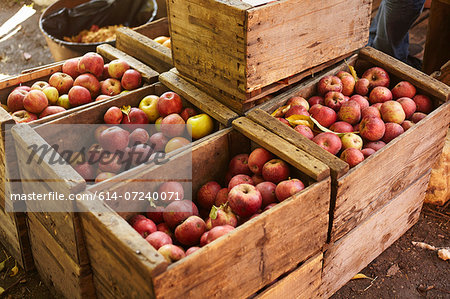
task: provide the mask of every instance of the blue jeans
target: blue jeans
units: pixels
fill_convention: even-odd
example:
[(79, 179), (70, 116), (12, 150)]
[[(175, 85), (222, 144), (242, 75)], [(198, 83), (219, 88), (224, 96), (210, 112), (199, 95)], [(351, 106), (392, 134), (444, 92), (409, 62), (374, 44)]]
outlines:
[(408, 32), (410, 28), (422, 11), (425, 0), (383, 0), (380, 5), (376, 16), (372, 21), (370, 28), (369, 42), (368, 45), (373, 47), (398, 59), (404, 62), (407, 62), (409, 42), (409, 36)]

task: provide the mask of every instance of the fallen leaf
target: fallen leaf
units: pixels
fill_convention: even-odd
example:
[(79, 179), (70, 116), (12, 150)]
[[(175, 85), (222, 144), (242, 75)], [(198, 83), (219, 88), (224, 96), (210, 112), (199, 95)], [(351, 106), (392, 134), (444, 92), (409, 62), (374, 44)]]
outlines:
[(313, 122), (311, 117), (310, 116), (300, 115), (292, 115), (285, 119), (289, 122), (289, 123), (291, 126), (304, 125), (309, 127), (312, 129), (314, 126), (314, 122)]
[(392, 276), (396, 275), (399, 271), (400, 269), (398, 265), (397, 264), (393, 264), (388, 270), (386, 276)]
[(210, 212), (209, 217), (213, 220), (215, 220), (217, 217), (218, 208), (214, 205), (213, 205)]
[(14, 277), (16, 274), (17, 276), (17, 274), (19, 270), (17, 266), (17, 262), (16, 261), (15, 265), (11, 270), (11, 272), (10, 277)]
[(433, 246), (429, 244), (422, 242), (418, 242), (412, 241), (412, 244), (417, 247), (424, 249), (426, 249), (434, 251), (436, 250), (436, 247)]
[(358, 82), (358, 78), (355, 70), (353, 66), (349, 65), (346, 60), (345, 61), (344, 59), (345, 63), (349, 69), (350, 72), (353, 77), (354, 77), (356, 83), (357, 80)]
[(1, 287), (0, 288), (0, 295), (2, 295), (4, 293), (5, 289)]
[(450, 259), (450, 248), (443, 248), (438, 250), (438, 257), (443, 260), (445, 261)]
[(373, 278), (371, 278), (365, 275), (366, 274), (359, 273), (355, 275), (352, 279), (352, 280), (361, 279), (366, 279), (373, 280)]

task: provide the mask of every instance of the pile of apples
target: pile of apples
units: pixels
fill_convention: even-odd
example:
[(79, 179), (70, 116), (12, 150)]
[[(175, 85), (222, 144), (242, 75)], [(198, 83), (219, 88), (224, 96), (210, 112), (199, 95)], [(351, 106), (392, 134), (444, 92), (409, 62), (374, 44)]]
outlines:
[(159, 36), (153, 39), (153, 40), (158, 43), (170, 49), (171, 47), (171, 41), (170, 37), (164, 36)]
[[(226, 187), (224, 188), (216, 181), (207, 182), (198, 190), (196, 199), (192, 201), (186, 200), (172, 201), (166, 206), (155, 201), (158, 205), (152, 205), (148, 207), (146, 215), (136, 215), (130, 221), (130, 225), (170, 262), (175, 262), (199, 249), (231, 231), (237, 226), (256, 216), (304, 189), (305, 185), (299, 179), (290, 179), (290, 166), (263, 148), (257, 148), (249, 154), (239, 154), (230, 159), (228, 171), (224, 179)], [(184, 198), (184, 189), (180, 183), (173, 181), (161, 184), (157, 191), (161, 199), (163, 193), (172, 192), (176, 193), (180, 199)]]
[(403, 133), (433, 110), (433, 103), (428, 96), (416, 93), (416, 88), (409, 82), (403, 80), (390, 89), (390, 78), (388, 73), (380, 67), (372, 67), (364, 72), (360, 79), (346, 71), (340, 71), (334, 76), (326, 76), (320, 79), (317, 86), (318, 95), (312, 96), (307, 100), (298, 96), (294, 96), (287, 101), (287, 105), (276, 110), (272, 115), (276, 117), (282, 122), (294, 128), (297, 132), (310, 139), (332, 154), (338, 155), (352, 167), (357, 165), (395, 138)]
[[(75, 170), (88, 182), (97, 183), (112, 177), (121, 172), (130, 168), (157, 158), (156, 154), (160, 152), (168, 153), (189, 144), (191, 139), (199, 139), (211, 133), (214, 129), (214, 122), (209, 115), (197, 112), (194, 108), (188, 107), (184, 108), (180, 96), (170, 90), (160, 96), (148, 95), (140, 101), (139, 107), (125, 107), (121, 108), (114, 106), (108, 109), (104, 115), (104, 123), (112, 126), (103, 125), (98, 127), (94, 133), (96, 142), (90, 146), (86, 156), (79, 159), (73, 159), (72, 164)], [(154, 122), (155, 126), (146, 126)]]
[(80, 58), (75, 58), (65, 61), (62, 67), (62, 72), (57, 72), (51, 75), (48, 82), (42, 81), (38, 81), (30, 86), (18, 86), (8, 96), (6, 106), (2, 105), (7, 111), (11, 113), (14, 120), (18, 123), (30, 122), (43, 117), (61, 112), (71, 108), (92, 102), (106, 99), (118, 94), (135, 89), (141, 86), (142, 80), (141, 75), (138, 71), (131, 69), (127, 62), (119, 59), (113, 60), (108, 64), (104, 64), (103, 57), (96, 53), (89, 52)]

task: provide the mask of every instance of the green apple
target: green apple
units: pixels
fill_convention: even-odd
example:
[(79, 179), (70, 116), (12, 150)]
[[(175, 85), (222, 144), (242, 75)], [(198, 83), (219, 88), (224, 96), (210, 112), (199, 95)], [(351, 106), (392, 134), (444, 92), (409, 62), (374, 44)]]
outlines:
[(58, 90), (54, 87), (50, 86), (43, 89), (43, 91), (47, 98), (49, 103), (49, 105), (56, 105), (59, 98), (59, 94)]
[(57, 105), (62, 107), (66, 109), (70, 109), (70, 106), (68, 94), (64, 94), (62, 95), (58, 98)]
[(153, 123), (160, 117), (157, 106), (159, 98), (158, 96), (154, 95), (151, 95), (144, 97), (141, 101), (139, 105), (139, 109), (143, 110), (146, 114), (150, 122)]

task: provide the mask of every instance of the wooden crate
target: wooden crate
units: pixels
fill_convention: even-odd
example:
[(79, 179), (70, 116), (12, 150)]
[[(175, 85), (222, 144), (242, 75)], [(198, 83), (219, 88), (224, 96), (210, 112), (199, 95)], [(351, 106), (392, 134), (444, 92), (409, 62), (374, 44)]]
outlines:
[[(15, 123), (10, 114), (0, 106), (0, 121), (2, 136), (0, 144), (0, 234), (2, 243), (25, 270), (30, 270), (34, 268), (29, 248), (28, 231), (25, 220), (25, 215), (21, 213), (11, 213), (14, 207), (10, 203), (5, 203), (6, 196), (11, 193), (20, 193), (20, 190), (10, 190), (11, 186), (6, 180), (7, 176), (6, 171), (10, 172), (10, 177), (19, 177), (18, 168), (13, 145), (13, 141), (7, 142), (7, 138), (11, 138), (9, 130), (10, 126)], [(31, 86), (34, 82), (42, 80), (47, 81), (52, 74), (61, 71), (64, 61), (62, 61), (24, 71), (20, 74), (0, 81), (0, 95), (1, 103), (5, 105), (9, 93), (16, 87), (20, 85), (26, 85)], [(130, 65), (141, 73), (145, 83), (151, 83), (156, 82), (159, 74), (144, 64), (118, 50), (111, 51), (112, 47), (107, 45), (99, 47), (99, 53), (103, 56), (106, 61), (118, 58), (126, 60)], [(45, 123), (50, 121), (98, 104), (98, 102), (93, 102), (88, 104), (70, 109), (64, 112), (48, 116), (29, 123), (34, 125)]]
[[(71, 211), (72, 202), (67, 203), (67, 212), (36, 212), (41, 206), (39, 201), (27, 202), (28, 219), (31, 237), (31, 246), (36, 266), (44, 281), (55, 290), (56, 294), (72, 298), (81, 298), (92, 294), (92, 276), (81, 227), (79, 214)], [(43, 156), (43, 161), (40, 165), (36, 156), (31, 163), (26, 163), (32, 152), (31, 143), (39, 146), (59, 144), (61, 150), (70, 149), (85, 142), (83, 136), (68, 135), (66, 131), (53, 135), (55, 131), (51, 126), (67, 124), (103, 124), (103, 115), (112, 105), (121, 107), (125, 105), (138, 106), (141, 99), (147, 95), (154, 94), (160, 95), (169, 90), (166, 86), (157, 83), (98, 104), (32, 128), (27, 125), (17, 126), (12, 129), (22, 180), (33, 180), (41, 178), (55, 178), (57, 183), (45, 183), (38, 181), (32, 184), (28, 183), (23, 186), (23, 193), (39, 192), (44, 193), (54, 191), (67, 195), (83, 192), (87, 186), (86, 182), (70, 165), (56, 165), (50, 162), (52, 151)], [(238, 116), (193, 87), (191, 94), (189, 90), (184, 90), (183, 99), (185, 106), (195, 106), (199, 110), (209, 114), (214, 118), (216, 130), (231, 124), (232, 120)], [(130, 171), (142, 172), (146, 165), (141, 165), (131, 170), (117, 175), (114, 179), (127, 177)], [(45, 250), (44, 244), (51, 244), (55, 254), (42, 254)], [(183, 85), (183, 79), (172, 83), (179, 90), (191, 87)], [(107, 186), (111, 182), (105, 181), (88, 188)], [(171, 82), (171, 78), (162, 75), (166, 82)], [(201, 138), (192, 144), (202, 143)]]
[(168, 4), (168, 13), (174, 65), (180, 73), (217, 88), (243, 101), (247, 100), (248, 95), (274, 83), (336, 58), (351, 53), (367, 44), (372, 0), (331, 1), (313, 0), (257, 1), (262, 5), (250, 5), (252, 1), (192, 0), (170, 0)]
[(118, 30), (116, 34), (116, 48), (138, 59), (151, 67), (161, 73), (173, 68), (172, 56), (171, 49), (168, 48), (154, 41), (153, 39), (159, 36), (170, 36), (169, 31), (168, 19), (165, 17), (133, 29), (125, 27)]
[(277, 97), (248, 113), (248, 117), (321, 160), (330, 167), (331, 175), (333, 182), (333, 193), (330, 212), (331, 220), (330, 239), (335, 242), (361, 223), (372, 214), (429, 170), (441, 153), (450, 118), (450, 102), (446, 102), (450, 95), (450, 88), (444, 84), (372, 48), (366, 48), (361, 50), (359, 54), (349, 59), (348, 63), (354, 65), (358, 73), (362, 70), (375, 65), (382, 67), (389, 72), (393, 86), (399, 81), (407, 80), (417, 87), (417, 92), (430, 96), (437, 108), (423, 120), (355, 167), (349, 170), (348, 164), (324, 150), (311, 141), (287, 126), (282, 125), (269, 114), (282, 105), (293, 95), (299, 95), (308, 98), (313, 95), (317, 94), (316, 86), (321, 77), (328, 74), (335, 74), (339, 71), (347, 68), (345, 63), (339, 64), (332, 70), (302, 84)]
[[(247, 152), (259, 145), (271, 151), (292, 165), (295, 170), (293, 176), (302, 178), (310, 185), (304, 190), (257, 217), (245, 223), (229, 234), (176, 263), (169, 265), (155, 249), (151, 246), (117, 213), (100, 201), (79, 202), (83, 209), (91, 212), (81, 214), (83, 227), (98, 297), (117, 297), (196, 298), (212, 296), (219, 297), (241, 298), (250, 296), (282, 275), (293, 270), (294, 271), (257, 295), (263, 298), (282, 293), (311, 294), (317, 293), (321, 270), (322, 258), (320, 251), (326, 242), (330, 187), (329, 170), (324, 164), (247, 119), (239, 118), (232, 123), (239, 131), (244, 127), (250, 128), (243, 134), (232, 128), (219, 131), (203, 142), (192, 146), (192, 188), (193, 194), (206, 182), (212, 180), (222, 181), (231, 157), (238, 153)], [(148, 179), (154, 172), (160, 172), (164, 177), (177, 174), (177, 168), (171, 165), (178, 165), (186, 159), (186, 151), (173, 157), (172, 161), (164, 165), (148, 167), (129, 175), (127, 182), (88, 190), (93, 193), (107, 190), (120, 194), (135, 189), (135, 184)], [(148, 191), (159, 184), (149, 182)], [(126, 219), (134, 215), (127, 214)]]
[(327, 250), (324, 254), (324, 264), (322, 280), (322, 284), (320, 288), (321, 297), (328, 298), (343, 286), (356, 274), (364, 268), (373, 260), (397, 240), (410, 228), (418, 221), (422, 207), (426, 189), (431, 171), (428, 171), (415, 181), (376, 212), (339, 240), (329, 245)]

